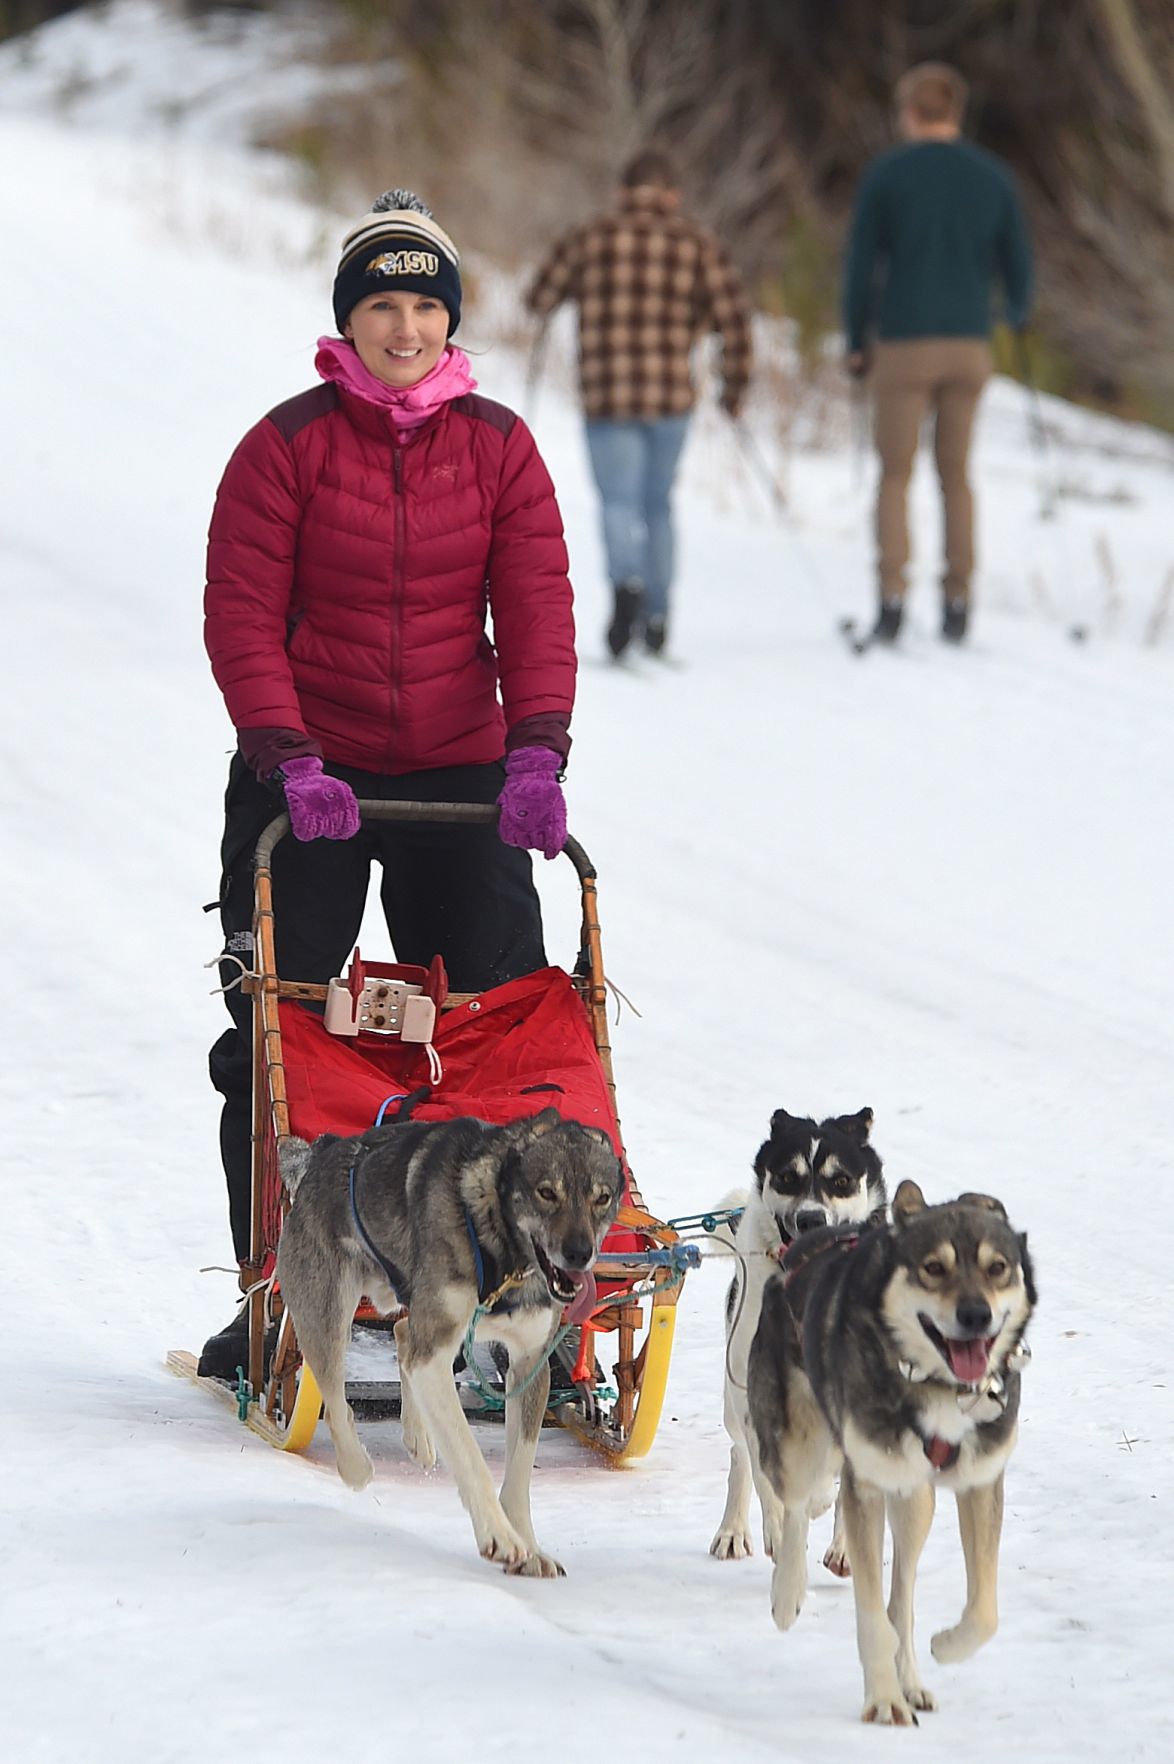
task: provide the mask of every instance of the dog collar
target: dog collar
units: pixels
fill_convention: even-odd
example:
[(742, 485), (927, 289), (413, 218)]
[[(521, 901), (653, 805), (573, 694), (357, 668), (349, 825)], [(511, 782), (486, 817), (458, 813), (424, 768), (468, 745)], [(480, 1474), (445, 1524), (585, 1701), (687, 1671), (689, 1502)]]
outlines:
[(467, 1232), (473, 1253), (477, 1283), (479, 1307), (482, 1312), (491, 1312), (503, 1297), (526, 1282), (535, 1270), (528, 1267), (507, 1276), (487, 1291), (498, 1272), (496, 1261), (483, 1251), (475, 1229), (470, 1210), (465, 1206), (465, 1219)]
[(852, 1251), (858, 1247), (860, 1240), (860, 1231), (845, 1228), (821, 1240), (813, 1249), (800, 1247), (806, 1242), (803, 1238), (790, 1239), (783, 1237), (775, 1254), (783, 1271), (785, 1288), (802, 1271), (818, 1258), (833, 1249), (840, 1251)]
[(898, 1362), (898, 1370), (905, 1381), (914, 1384), (933, 1383), (954, 1393), (961, 1409), (969, 1411), (985, 1399), (992, 1401), (1000, 1412), (1007, 1406), (1008, 1394), (1003, 1373), (1020, 1373), (1031, 1360), (1031, 1348), (1025, 1340), (1021, 1340), (1009, 1353), (1000, 1372), (990, 1372), (979, 1384), (963, 1384), (947, 1381), (919, 1369), (906, 1359)]

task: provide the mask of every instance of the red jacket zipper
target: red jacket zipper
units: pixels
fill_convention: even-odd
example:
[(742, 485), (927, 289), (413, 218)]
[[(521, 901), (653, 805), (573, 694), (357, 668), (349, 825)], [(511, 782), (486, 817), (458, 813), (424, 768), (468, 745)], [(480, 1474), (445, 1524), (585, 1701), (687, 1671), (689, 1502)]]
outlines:
[(404, 589), (406, 574), (405, 552), (406, 546), (406, 510), (403, 483), (403, 448), (393, 431), (393, 487), (396, 500), (395, 507), (392, 593), (391, 640), (392, 644), (390, 698), (391, 723), (388, 742), (389, 762), (388, 770), (394, 773), (396, 766), (396, 752), (402, 684), (403, 636), (402, 632)]

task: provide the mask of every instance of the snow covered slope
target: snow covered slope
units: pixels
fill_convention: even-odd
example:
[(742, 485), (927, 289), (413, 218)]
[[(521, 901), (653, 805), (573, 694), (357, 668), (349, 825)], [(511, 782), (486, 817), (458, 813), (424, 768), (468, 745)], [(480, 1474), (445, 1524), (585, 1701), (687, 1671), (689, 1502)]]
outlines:
[[(1064, 477), (1081, 492), (1045, 523), (1020, 390), (996, 384), (984, 407), (976, 461), (984, 558), (974, 645), (946, 652), (933, 635), (934, 490), (927, 471), (915, 487), (923, 572), (906, 649), (853, 662), (832, 635), (836, 615), (868, 609), (867, 491), (847, 449), (796, 454), (787, 464), (795, 523), (779, 521), (717, 415), (699, 416), (683, 469), (674, 667), (604, 668), (602, 557), (575, 409), (549, 381), (534, 417), (569, 523), (584, 659), (569, 793), (573, 828), (598, 862), (608, 969), (640, 1010), (615, 1030), (624, 1129), (645, 1195), (665, 1215), (707, 1206), (744, 1178), (774, 1106), (819, 1113), (872, 1106), (890, 1178), (915, 1177), (935, 1199), (975, 1186), (997, 1192), (1032, 1239), (1042, 1290), (1020, 1447), (1009, 1477), (1000, 1634), (975, 1664), (927, 1672), (943, 1709), (891, 1741), (861, 1729), (851, 1592), (813, 1564), (808, 1610), (785, 1638), (770, 1624), (765, 1561), (717, 1565), (706, 1552), (723, 1503), (721, 1265), (689, 1277), (664, 1422), (652, 1456), (631, 1473), (608, 1474), (561, 1436), (543, 1435), (533, 1497), (539, 1533), (570, 1571), (561, 1584), (508, 1581), (479, 1561), (449, 1477), (412, 1468), (393, 1426), (367, 1429), (377, 1477), (363, 1496), (344, 1490), (322, 1439), (307, 1462), (283, 1459), (162, 1369), (167, 1347), (193, 1345), (230, 1313), (227, 1234), (204, 1053), (224, 1018), (200, 965), (214, 956), (219, 796), (231, 738), (199, 643), (203, 537), (216, 481), (233, 443), (270, 404), (312, 382), (313, 341), (329, 316), (320, 219), (226, 152), (88, 130), (12, 104), (0, 127), (0, 306), (7, 338), (0, 513), (5, 714), (0, 749), (0, 851), (10, 983), (2, 1083), (9, 1134), (1, 1257), (8, 1391), (0, 1457), (6, 1755), (21, 1764), (71, 1755), (88, 1764), (218, 1764), (262, 1747), (295, 1762), (384, 1750), (398, 1758), (594, 1757), (849, 1760), (892, 1746), (931, 1764), (986, 1753), (1038, 1763), (1168, 1757), (1174, 1423), (1164, 1345), (1171, 1255), (1169, 1118), (1174, 642), (1142, 643), (1172, 557), (1170, 448), (1162, 438), (1064, 411)], [(947, 1501), (926, 1553), (919, 1603), (924, 1637), (961, 1606), (961, 1557)], [(542, 874), (553, 951), (569, 959), (576, 910), (569, 866)], [(482, 389), (519, 404), (525, 364), (477, 333)], [(754, 432), (769, 453), (773, 413), (759, 407)]]

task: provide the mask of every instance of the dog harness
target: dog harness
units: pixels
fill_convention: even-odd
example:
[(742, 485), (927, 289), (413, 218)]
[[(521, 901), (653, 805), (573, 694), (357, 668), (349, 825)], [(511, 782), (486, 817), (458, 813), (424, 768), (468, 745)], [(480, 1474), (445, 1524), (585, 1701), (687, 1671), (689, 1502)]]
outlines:
[(399, 1302), (406, 1306), (409, 1302), (409, 1285), (404, 1275), (380, 1250), (366, 1229), (358, 1209), (356, 1187), (359, 1162), (368, 1147), (361, 1144), (351, 1163), (348, 1175), (348, 1189), (352, 1220), (363, 1243), (372, 1257), (382, 1269)]

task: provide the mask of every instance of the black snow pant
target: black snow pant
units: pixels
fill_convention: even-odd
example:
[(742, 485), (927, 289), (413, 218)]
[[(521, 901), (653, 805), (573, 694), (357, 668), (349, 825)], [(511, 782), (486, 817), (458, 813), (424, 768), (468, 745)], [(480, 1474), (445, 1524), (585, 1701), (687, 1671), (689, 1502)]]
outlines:
[[(276, 969), (283, 979), (322, 983), (343, 972), (359, 935), (373, 859), (382, 863), (381, 900), (396, 960), (426, 966), (440, 953), (455, 991), (480, 991), (545, 966), (541, 916), (528, 852), (502, 844), (495, 826), (366, 823), (352, 840), (299, 842), (289, 833), (274, 849), (272, 867)], [(252, 1002), (237, 987), (224, 994), (233, 1025), (210, 1049), (211, 1082), (223, 1098), (220, 1138), (235, 1256), (242, 1263), (250, 1254), (252, 1098)], [(232, 760), (226, 797), (220, 899), (225, 951), (252, 967), (253, 855), (259, 834), (286, 807), (280, 785), (258, 781), (238, 753)], [(466, 766), (383, 777), (331, 763), (326, 770), (350, 784), (358, 798), (494, 803), (505, 779), (502, 764)], [(227, 986), (241, 970), (224, 961), (220, 981)]]

